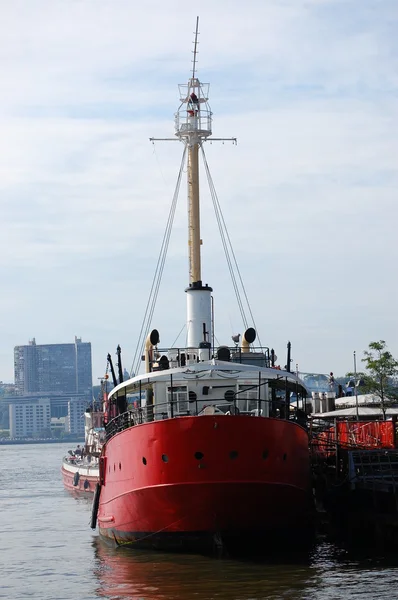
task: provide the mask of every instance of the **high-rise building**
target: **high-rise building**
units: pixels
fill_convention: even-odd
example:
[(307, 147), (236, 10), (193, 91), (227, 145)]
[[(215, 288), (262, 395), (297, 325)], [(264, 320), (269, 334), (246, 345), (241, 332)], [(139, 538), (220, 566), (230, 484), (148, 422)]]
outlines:
[(91, 342), (82, 342), (80, 338), (75, 337), (75, 342), (67, 344), (55, 344), (37, 345), (35, 339), (31, 340), (28, 345), (14, 347), (14, 370), (16, 390), (19, 395), (58, 394), (76, 394), (91, 397), (92, 387)]

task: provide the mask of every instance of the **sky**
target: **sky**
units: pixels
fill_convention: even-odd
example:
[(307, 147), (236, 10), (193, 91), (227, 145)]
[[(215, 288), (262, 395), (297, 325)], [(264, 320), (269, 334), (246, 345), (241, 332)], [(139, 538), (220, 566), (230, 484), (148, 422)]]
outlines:
[[(196, 15), (200, 16), (198, 78), (209, 85), (214, 137), (238, 137), (238, 144), (207, 143), (205, 151), (262, 344), (273, 348), (284, 366), (287, 341), (291, 341), (293, 363), (300, 371), (345, 373), (353, 369), (353, 351), (359, 361), (371, 341), (383, 339), (397, 358), (398, 171), (398, 4), (397, 0), (204, 0), (199, 3), (119, 0), (16, 0), (0, 3), (0, 227), (0, 380), (13, 382), (13, 348), (35, 337), (37, 344), (74, 342), (74, 335), (92, 343), (94, 384), (105, 372), (107, 354), (121, 344), (123, 365), (130, 370), (178, 174), (183, 144), (149, 141), (149, 137), (173, 137), (175, 112), (179, 105), (178, 84), (187, 83), (190, 73)], [(161, 346), (184, 345), (185, 288), (188, 283), (186, 207), (186, 184), (183, 180), (167, 261), (152, 325), (160, 331)], [(203, 170), (201, 220), (203, 280), (214, 288), (216, 338), (220, 344), (232, 344), (231, 336), (244, 329), (231, 283)]]

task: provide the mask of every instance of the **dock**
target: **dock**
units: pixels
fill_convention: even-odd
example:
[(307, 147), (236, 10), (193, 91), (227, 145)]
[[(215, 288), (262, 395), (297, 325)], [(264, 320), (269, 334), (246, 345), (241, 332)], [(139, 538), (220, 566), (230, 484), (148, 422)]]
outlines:
[(312, 422), (310, 429), (310, 442), (313, 489), (318, 520), (322, 527), (331, 535), (346, 539), (350, 544), (367, 544), (385, 548), (398, 548), (398, 448), (396, 442), (396, 420), (384, 421), (339, 421), (335, 418), (334, 422)]

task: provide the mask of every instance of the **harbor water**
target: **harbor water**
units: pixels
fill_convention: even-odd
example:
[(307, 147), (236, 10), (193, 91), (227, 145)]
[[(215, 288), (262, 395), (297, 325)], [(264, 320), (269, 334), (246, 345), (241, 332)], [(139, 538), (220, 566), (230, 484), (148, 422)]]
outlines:
[(111, 548), (99, 540), (97, 532), (89, 528), (91, 499), (76, 497), (63, 489), (60, 471), (61, 461), (69, 446), (64, 444), (32, 445), (0, 446), (0, 496), (1, 518), (0, 573), (0, 598), (54, 600), (128, 599), (141, 600), (190, 600), (194, 599), (257, 600), (267, 599), (316, 600), (393, 598), (398, 597), (398, 558), (350, 554), (322, 538), (308, 555), (271, 557), (253, 560), (155, 553), (123, 548)]

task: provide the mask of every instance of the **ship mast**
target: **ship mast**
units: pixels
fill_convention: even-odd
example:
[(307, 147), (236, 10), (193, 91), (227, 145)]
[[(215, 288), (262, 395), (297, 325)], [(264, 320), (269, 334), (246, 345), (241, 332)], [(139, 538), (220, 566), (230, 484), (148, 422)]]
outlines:
[(187, 346), (192, 348), (209, 347), (212, 338), (211, 297), (212, 288), (202, 283), (201, 266), (200, 206), (199, 173), (199, 149), (203, 142), (211, 135), (212, 115), (208, 102), (208, 94), (209, 84), (202, 84), (197, 77), (196, 71), (198, 52), (198, 31), (199, 19), (197, 17), (194, 44), (192, 73), (187, 84), (179, 85), (181, 105), (175, 116), (175, 133), (178, 139), (186, 145), (188, 157), (187, 172), (188, 222), (189, 286), (186, 290), (187, 296)]
[[(194, 135), (189, 144), (188, 142), (188, 167), (187, 171), (188, 183), (188, 238), (189, 262), (190, 284), (201, 281), (200, 222), (199, 180), (199, 146), (201, 139), (201, 135)], [(199, 117), (200, 105), (199, 101), (200, 95), (196, 94), (198, 103), (191, 102), (192, 96), (197, 90), (199, 82), (195, 77), (195, 73), (197, 58), (198, 30), (199, 18), (197, 16), (194, 46), (192, 76), (188, 85), (188, 91), (190, 94), (188, 100), (188, 105), (194, 109), (194, 118), (192, 125), (197, 126), (197, 120)]]
[(200, 218), (199, 181), (199, 167), (198, 162), (199, 148), (199, 144), (196, 143), (188, 147), (188, 166), (187, 170), (188, 188), (188, 240), (189, 262), (189, 283), (192, 284), (201, 281), (201, 257)]
[[(201, 83), (197, 76), (199, 21), (197, 16), (195, 34), (191, 76), (186, 84), (179, 85), (181, 103), (175, 115), (175, 137), (185, 145), (187, 152), (188, 242), (189, 270), (189, 285), (186, 289), (187, 297), (187, 348), (198, 349), (198, 360), (207, 360), (211, 356), (212, 324), (212, 287), (202, 283), (201, 265), (200, 204), (199, 175), (199, 150), (203, 144), (212, 133), (212, 114), (208, 101), (209, 84)], [(236, 144), (236, 138), (211, 138), (215, 141), (231, 141)], [(150, 141), (171, 141), (170, 138), (150, 138)]]

